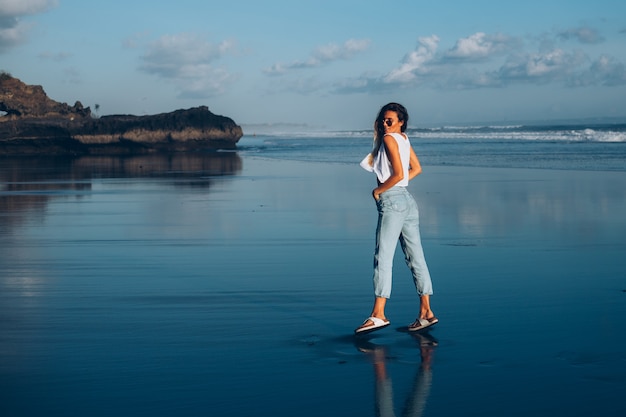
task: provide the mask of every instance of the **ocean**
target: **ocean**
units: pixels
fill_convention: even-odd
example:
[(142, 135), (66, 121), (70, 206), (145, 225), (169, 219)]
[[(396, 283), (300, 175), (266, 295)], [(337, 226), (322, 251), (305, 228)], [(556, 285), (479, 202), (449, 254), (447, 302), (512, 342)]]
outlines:
[[(521, 168), (604, 171), (626, 171), (626, 124), (591, 124), (587, 125), (556, 125), (534, 126), (519, 125), (505, 126), (456, 126), (432, 128), (408, 128), (407, 132), (422, 165)], [(268, 134), (256, 134), (249, 132), (241, 140), (238, 147), (241, 154), (256, 155), (272, 158), (314, 162), (358, 163), (369, 150), (372, 143), (372, 129), (348, 131), (274, 131)]]

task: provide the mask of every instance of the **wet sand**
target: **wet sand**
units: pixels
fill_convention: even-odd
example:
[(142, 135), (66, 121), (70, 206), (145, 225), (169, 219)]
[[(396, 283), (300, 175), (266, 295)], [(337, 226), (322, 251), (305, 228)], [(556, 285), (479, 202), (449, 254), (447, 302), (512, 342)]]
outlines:
[(3, 185), (0, 201), (0, 416), (220, 416), (347, 416), (402, 415), (527, 416), (623, 416), (626, 412), (623, 396), (626, 383), (626, 173), (543, 170), (429, 167), (409, 186), (420, 206), (423, 242), (435, 286), (433, 309), (441, 321), (427, 335), (409, 335), (404, 327), (416, 317), (417, 299), (400, 252), (396, 257), (393, 292), (387, 312), (393, 325), (367, 337), (355, 338), (351, 332), (368, 315), (372, 299), (371, 270), (376, 211), (370, 195), (374, 179), (356, 165), (280, 161), (231, 154), (185, 160), (100, 160), (12, 165), (7, 159), (0, 162)]

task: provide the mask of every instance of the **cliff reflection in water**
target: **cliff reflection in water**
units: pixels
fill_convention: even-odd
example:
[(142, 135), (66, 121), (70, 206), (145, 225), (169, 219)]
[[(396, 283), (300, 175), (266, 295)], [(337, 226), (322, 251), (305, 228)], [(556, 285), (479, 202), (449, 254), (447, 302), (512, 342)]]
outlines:
[[(97, 178), (170, 177), (182, 173), (190, 177), (197, 177), (223, 175), (234, 175), (241, 171), (242, 165), (241, 158), (234, 152), (217, 152), (215, 153), (185, 153), (159, 154), (132, 156), (88, 156), (75, 158), (55, 157), (13, 157), (0, 160), (0, 181), (4, 182), (3, 191), (19, 188), (22, 183), (27, 183), (56, 180), (68, 180), (83, 181)], [(54, 186), (72, 188), (72, 184), (63, 184), (59, 183)]]
[(0, 214), (12, 213), (12, 216), (1, 216), (0, 229), (9, 226), (15, 222), (19, 223), (20, 213), (44, 208), (50, 199), (69, 195), (79, 195), (92, 189), (92, 182), (96, 179), (114, 179), (151, 178), (172, 179), (172, 185), (176, 187), (194, 187), (207, 188), (211, 186), (211, 177), (235, 175), (241, 172), (243, 162), (236, 152), (213, 152), (211, 153), (180, 153), (131, 156), (88, 156), (75, 158), (59, 157), (13, 157), (0, 159)]

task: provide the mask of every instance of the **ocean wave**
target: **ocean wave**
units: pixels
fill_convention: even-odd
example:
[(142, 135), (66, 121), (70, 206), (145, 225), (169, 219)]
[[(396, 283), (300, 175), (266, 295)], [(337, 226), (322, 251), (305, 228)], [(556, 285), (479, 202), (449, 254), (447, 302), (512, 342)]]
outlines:
[(511, 131), (505, 132), (501, 131), (461, 132), (413, 132), (412, 137), (432, 140), (453, 139), (469, 141), (481, 141), (485, 140), (496, 141), (537, 141), (552, 142), (556, 141), (575, 142), (626, 142), (626, 132), (614, 131), (598, 131), (591, 129), (585, 129), (583, 130), (538, 131)]
[[(472, 141), (524, 141), (547, 142), (603, 142), (626, 143), (626, 125), (586, 126), (540, 126), (508, 125), (506, 126), (449, 126), (422, 128), (408, 127), (407, 132), (411, 138), (436, 141), (441, 140)], [(373, 132), (369, 130), (351, 130), (333, 131), (313, 130), (291, 131), (277, 131), (260, 135), (258, 137), (292, 138), (372, 138)]]
[(458, 126), (441, 128), (417, 129), (408, 129), (409, 134), (413, 137), (428, 139), (451, 139), (475, 141), (489, 140), (504, 141), (541, 141), (552, 142), (556, 141), (577, 142), (626, 142), (626, 125), (569, 126), (539, 126), (512, 125), (508, 126)]

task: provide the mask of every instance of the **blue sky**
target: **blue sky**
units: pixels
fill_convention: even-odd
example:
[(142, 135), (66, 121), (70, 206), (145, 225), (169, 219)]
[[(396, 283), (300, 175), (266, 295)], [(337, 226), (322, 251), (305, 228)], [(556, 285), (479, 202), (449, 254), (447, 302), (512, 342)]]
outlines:
[(78, 100), (93, 109), (99, 103), (99, 114), (152, 114), (205, 105), (243, 125), (284, 123), (299, 124), (312, 129), (369, 129), (379, 107), (390, 101), (402, 102), (409, 109), (412, 125), (503, 123), (533, 120), (556, 120), (605, 117), (626, 118), (626, 3), (622, 0), (431, 1), (399, 0), (392, 2), (326, 0), (304, 1), (180, 0), (169, 2), (134, 0), (95, 2), (82, 0), (0, 0), (0, 68), (29, 84), (41, 85), (52, 99), (73, 104)]

